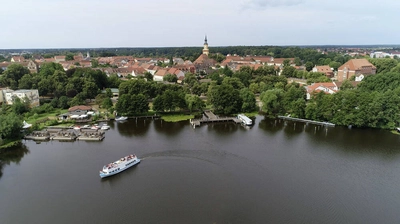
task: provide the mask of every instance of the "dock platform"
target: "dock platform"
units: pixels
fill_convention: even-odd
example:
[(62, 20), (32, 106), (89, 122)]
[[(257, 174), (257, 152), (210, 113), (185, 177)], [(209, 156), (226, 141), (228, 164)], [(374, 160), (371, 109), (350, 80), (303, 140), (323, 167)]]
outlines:
[(191, 124), (194, 128), (200, 126), (201, 124), (210, 123), (229, 122), (233, 122), (237, 124), (240, 124), (241, 122), (242, 121), (235, 117), (222, 117), (216, 116), (213, 112), (209, 111), (205, 111), (204, 114), (206, 118), (196, 119), (190, 119), (190, 122)]

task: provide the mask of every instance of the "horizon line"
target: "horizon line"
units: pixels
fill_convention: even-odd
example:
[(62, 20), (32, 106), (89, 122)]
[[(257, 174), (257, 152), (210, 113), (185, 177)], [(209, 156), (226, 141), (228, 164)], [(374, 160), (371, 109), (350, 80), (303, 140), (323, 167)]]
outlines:
[[(227, 45), (211, 46), (211, 48), (232, 47), (343, 47), (347, 46), (351, 47), (358, 46), (373, 47), (386, 46), (395, 47), (399, 46), (400, 48), (400, 44), (311, 44), (309, 45)], [(143, 47), (130, 47), (124, 46), (122, 47), (64, 47), (56, 48), (58, 47), (40, 48), (0, 48), (0, 51), (5, 50), (55, 50), (53, 49), (61, 50), (66, 49), (64, 50), (71, 49), (122, 49), (126, 48), (137, 49), (163, 48), (201, 48), (204, 46), (155, 46), (149, 47), (151, 46)]]

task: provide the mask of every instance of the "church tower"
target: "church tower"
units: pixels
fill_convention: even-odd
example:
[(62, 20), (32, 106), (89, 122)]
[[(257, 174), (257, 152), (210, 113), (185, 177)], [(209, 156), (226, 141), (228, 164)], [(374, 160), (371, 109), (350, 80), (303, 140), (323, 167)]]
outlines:
[(207, 40), (207, 36), (205, 36), (205, 40), (204, 44), (203, 51), (202, 50), (203, 54), (204, 54), (208, 56), (209, 54), (209, 52)]

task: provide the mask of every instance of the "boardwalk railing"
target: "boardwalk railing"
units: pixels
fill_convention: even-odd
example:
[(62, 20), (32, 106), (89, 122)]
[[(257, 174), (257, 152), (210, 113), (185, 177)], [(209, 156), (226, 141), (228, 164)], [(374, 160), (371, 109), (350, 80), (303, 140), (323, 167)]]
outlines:
[(277, 117), (281, 119), (293, 121), (313, 124), (326, 126), (330, 127), (334, 127), (335, 125), (335, 124), (327, 122), (323, 122), (310, 120), (304, 119), (296, 118), (285, 116), (279, 116)]

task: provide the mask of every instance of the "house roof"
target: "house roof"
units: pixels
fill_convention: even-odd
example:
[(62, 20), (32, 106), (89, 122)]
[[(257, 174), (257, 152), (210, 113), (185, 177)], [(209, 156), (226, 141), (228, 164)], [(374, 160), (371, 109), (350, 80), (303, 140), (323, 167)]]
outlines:
[(325, 82), (323, 83), (315, 83), (311, 85), (307, 86), (307, 88), (306, 88), (308, 93), (310, 93), (314, 91), (316, 91), (317, 88), (320, 87), (328, 88), (335, 92), (336, 92), (336, 87), (337, 89), (336, 83), (332, 82)]
[(79, 110), (92, 110), (92, 107), (91, 106), (79, 105), (78, 106), (74, 106), (68, 109), (69, 112)]
[(324, 73), (328, 72), (332, 72), (332, 69), (327, 65), (323, 65), (325, 66), (315, 66), (315, 67), (317, 70), (317, 72), (321, 72)]
[(168, 74), (168, 70), (164, 69), (160, 69), (154, 74), (157, 76), (166, 76), (164, 75)]
[(342, 70), (346, 67), (350, 70), (354, 71), (357, 70), (361, 69), (363, 67), (371, 67), (376, 69), (377, 68), (366, 59), (352, 59), (350, 60), (338, 68), (338, 70)]

